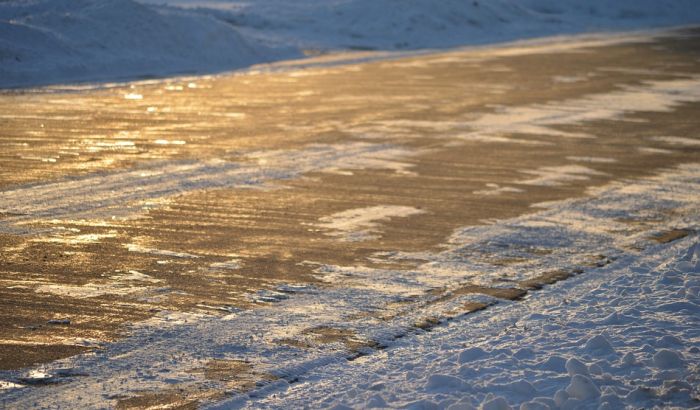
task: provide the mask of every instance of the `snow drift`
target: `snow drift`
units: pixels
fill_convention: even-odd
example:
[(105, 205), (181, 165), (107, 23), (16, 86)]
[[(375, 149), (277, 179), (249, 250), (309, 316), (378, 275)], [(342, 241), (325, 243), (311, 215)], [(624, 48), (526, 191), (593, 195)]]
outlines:
[(298, 56), (305, 52), (325, 52), (339, 50), (397, 50), (452, 47), (473, 44), (481, 44), (559, 34), (700, 23), (700, 2), (692, 0), (591, 0), (587, 1), (567, 0), (295, 0), (46, 0), (0, 0), (0, 88), (67, 82), (144, 78), (163, 75), (208, 73), (245, 67), (253, 64)]
[(272, 42), (291, 43), (299, 47), (325, 50), (334, 49), (410, 49), (451, 47), (470, 44), (479, 44), (566, 33), (700, 23), (700, 3), (692, 0), (620, 0), (612, 2), (607, 0), (443, 0), (254, 0), (140, 0), (143, 2), (193, 8), (212, 14), (235, 25), (246, 34)]
[(274, 50), (246, 40), (229, 24), (206, 15), (173, 8), (154, 8), (129, 0), (34, 0), (0, 2), (0, 86), (19, 86), (62, 82), (93, 81), (190, 73), (208, 72), (241, 67), (290, 55), (281, 50)]

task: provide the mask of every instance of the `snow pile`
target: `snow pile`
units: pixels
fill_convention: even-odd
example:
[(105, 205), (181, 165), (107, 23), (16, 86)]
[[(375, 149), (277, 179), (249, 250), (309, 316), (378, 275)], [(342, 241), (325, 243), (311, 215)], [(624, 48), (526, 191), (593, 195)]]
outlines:
[(303, 51), (365, 50), (396, 50), (449, 47), (497, 42), (560, 34), (700, 23), (700, 3), (693, 0), (621, 0), (614, 2), (603, 0), (580, 1), (530, 0), (443, 0), (438, 2), (429, 0), (138, 0), (11, 0), (0, 2), (0, 87), (13, 87), (62, 82), (95, 81), (210, 72), (229, 70), (263, 62), (301, 56)]
[(33, 85), (60, 82), (91, 81), (224, 70), (236, 68), (291, 55), (289, 51), (273, 50), (245, 39), (229, 24), (206, 15), (179, 9), (155, 8), (129, 0), (29, 0), (0, 2), (0, 87)]
[(526, 301), (497, 307), (481, 314), (475, 314), (390, 349), (369, 359), (319, 368), (297, 383), (260, 398), (249, 399), (246, 404), (249, 408), (329, 407), (337, 409), (391, 407), (418, 409), (597, 409), (671, 407), (696, 408), (700, 397), (700, 349), (698, 345), (700, 322), (700, 239), (694, 235), (672, 246), (664, 245), (643, 254), (628, 257), (619, 265), (557, 284)]
[(480, 44), (565, 33), (696, 23), (700, 22), (700, 4), (692, 0), (618, 0), (613, 2), (606, 0), (440, 0), (254, 0), (141, 0), (153, 4), (168, 4), (208, 12), (239, 27), (243, 33), (275, 43), (293, 44), (302, 48), (326, 50), (345, 49), (409, 49), (453, 47), (469, 44)]

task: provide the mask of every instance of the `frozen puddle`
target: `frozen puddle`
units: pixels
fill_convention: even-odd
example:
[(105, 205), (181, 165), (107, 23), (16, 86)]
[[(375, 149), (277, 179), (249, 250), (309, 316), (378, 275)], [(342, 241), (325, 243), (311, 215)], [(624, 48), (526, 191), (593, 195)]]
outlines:
[[(506, 315), (511, 309), (517, 313), (521, 303), (509, 302), (531, 290), (567, 277), (584, 287), (589, 275), (611, 276), (616, 269), (626, 269), (636, 258), (657, 253), (659, 233), (682, 229), (690, 235), (700, 227), (697, 198), (700, 187), (700, 165), (684, 165), (655, 177), (615, 183), (590, 191), (590, 198), (542, 204), (539, 212), (483, 226), (464, 227), (455, 231), (440, 252), (398, 253), (375, 254), (378, 261), (419, 260), (425, 261), (414, 269), (382, 269), (363, 266), (335, 266), (313, 261), (319, 279), (333, 283), (333, 287), (281, 287), (253, 295), (254, 300), (266, 302), (261, 307), (220, 316), (175, 312), (162, 314), (134, 328), (133, 335), (102, 350), (42, 366), (50, 374), (53, 368), (69, 368), (82, 375), (64, 384), (12, 391), (5, 396), (12, 406), (22, 407), (40, 400), (46, 407), (66, 403), (79, 394), (85, 407), (113, 406), (117, 397), (173, 388), (196, 389), (206, 386), (227, 390), (226, 383), (207, 380), (199, 370), (214, 357), (218, 360), (243, 361), (262, 378), (250, 394), (235, 395), (226, 405), (236, 407), (245, 404), (251, 397), (264, 398), (288, 388), (292, 382), (326, 366), (347, 367), (347, 358), (376, 353), (376, 348), (414, 340), (412, 335), (449, 318), (461, 318), (464, 314), (493, 305)], [(368, 214), (365, 210), (329, 221), (375, 221), (374, 216), (396, 215), (396, 209)], [(594, 360), (581, 355), (589, 373), (598, 378)], [(14, 372), (0, 372), (1, 379), (20, 382)], [(543, 322), (557, 324), (556, 318), (566, 318), (564, 310)], [(437, 389), (452, 378), (437, 378), (431, 383)], [(571, 389), (568, 397), (578, 397), (585, 384)], [(490, 332), (492, 322), (484, 319), (481, 332)], [(595, 350), (604, 344), (593, 338), (589, 347)], [(659, 357), (658, 366), (664, 366), (674, 358)], [(561, 359), (553, 359), (550, 366), (565, 366)], [(534, 293), (525, 301), (538, 301), (541, 293)], [(348, 222), (345, 226), (364, 228), (362, 224)], [(640, 288), (632, 285), (627, 292), (640, 292)], [(415, 213), (414, 209), (403, 209), (402, 213)], [(695, 292), (697, 283), (687, 288)], [(607, 368), (599, 363), (604, 375)], [(548, 398), (556, 392), (547, 390)], [(677, 280), (671, 275), (665, 281)]]
[(422, 210), (407, 206), (397, 206), (381, 205), (379, 206), (351, 209), (321, 218), (317, 226), (327, 230), (326, 235), (332, 236), (340, 240), (352, 242), (362, 241), (380, 238), (380, 222), (399, 217), (403, 218), (418, 214), (425, 213)]

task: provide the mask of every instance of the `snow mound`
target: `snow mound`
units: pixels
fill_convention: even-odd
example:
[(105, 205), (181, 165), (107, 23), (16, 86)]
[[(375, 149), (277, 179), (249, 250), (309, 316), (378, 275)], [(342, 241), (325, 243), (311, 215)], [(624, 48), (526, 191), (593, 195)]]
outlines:
[(694, 0), (620, 0), (613, 2), (606, 0), (593, 0), (584, 2), (573, 0), (440, 0), (262, 0), (254, 1), (232, 0), (141, 0), (156, 4), (166, 3), (183, 7), (197, 8), (229, 21), (251, 36), (306, 48), (326, 50), (343, 49), (406, 49), (439, 48), (488, 43), (555, 34), (614, 29), (686, 24), (700, 21), (700, 5)]
[(206, 15), (173, 8), (155, 8), (129, 0), (35, 0), (0, 2), (0, 87), (7, 87), (66, 82), (128, 78), (227, 70), (251, 65), (283, 56), (283, 51), (270, 49), (245, 39), (229, 24)]
[(566, 389), (567, 394), (571, 397), (583, 400), (588, 400), (596, 398), (600, 396), (600, 391), (593, 381), (589, 378), (580, 374), (576, 374), (571, 378), (571, 382)]
[[(692, 0), (621, 0), (614, 2), (603, 0), (580, 1), (530, 0), (441, 0), (170, 0), (0, 0), (0, 87), (16, 87), (57, 83), (132, 79), (168, 75), (219, 72), (310, 53), (344, 50), (409, 50), (483, 44), (562, 34), (694, 24), (700, 23), (700, 2)], [(683, 144), (686, 140), (661, 138), (672, 144)]]
[(609, 341), (604, 336), (599, 334), (589, 339), (585, 344), (585, 349), (590, 352), (604, 355), (613, 354), (615, 353), (615, 350)]
[(684, 366), (684, 361), (681, 355), (676, 351), (668, 349), (662, 349), (656, 353), (653, 357), (653, 362), (656, 367), (663, 369), (673, 369), (680, 368)]
[(575, 358), (571, 358), (567, 361), (565, 366), (568, 374), (572, 377), (576, 375), (589, 375), (587, 366), (577, 359)]

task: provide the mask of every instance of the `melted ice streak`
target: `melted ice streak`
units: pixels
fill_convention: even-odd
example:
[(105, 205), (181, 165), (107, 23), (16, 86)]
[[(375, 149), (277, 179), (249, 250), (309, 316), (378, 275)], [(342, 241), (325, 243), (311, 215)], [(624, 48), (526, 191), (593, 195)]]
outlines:
[[(638, 112), (669, 112), (680, 104), (700, 101), (700, 76), (694, 76), (689, 78), (663, 81), (650, 81), (637, 86), (626, 86), (617, 91), (586, 96), (568, 100), (512, 107), (501, 107), (494, 112), (484, 114), (475, 118), (466, 118), (462, 121), (411, 121), (391, 120), (372, 123), (368, 125), (359, 125), (352, 131), (360, 135), (371, 136), (375, 134), (405, 138), (410, 137), (424, 137), (425, 132), (434, 133), (443, 137), (474, 142), (549, 145), (553, 142), (538, 139), (512, 136), (525, 134), (535, 136), (544, 136), (570, 138), (596, 138), (592, 135), (566, 131), (556, 128), (562, 125), (571, 125), (594, 121), (618, 119), (629, 113)], [(674, 144), (698, 143), (689, 138), (665, 137), (664, 141)]]
[(666, 143), (670, 145), (683, 146), (700, 146), (700, 140), (691, 138), (680, 137), (670, 136), (660, 136), (658, 137), (651, 137), (650, 139), (655, 141), (662, 142)]
[(144, 247), (140, 245), (136, 244), (129, 244), (125, 245), (130, 252), (145, 253), (157, 255), (162, 256), (166, 256), (180, 258), (199, 258), (200, 256), (188, 253), (167, 250), (163, 250), (152, 248)]
[[(297, 348), (281, 341), (291, 339), (309, 341), (303, 330), (318, 326), (328, 326), (353, 331), (359, 338), (392, 345), (396, 336), (406, 334), (416, 321), (431, 316), (444, 317), (468, 301), (494, 302), (509, 307), (509, 303), (481, 295), (456, 295), (452, 298), (440, 298), (444, 293), (427, 292), (438, 287), (450, 290), (469, 283), (493, 286), (513, 286), (513, 281), (528, 279), (553, 270), (582, 268), (587, 272), (597, 271), (593, 264), (602, 260), (612, 261), (610, 269), (635, 257), (631, 249), (643, 249), (652, 255), (658, 247), (648, 237), (655, 233), (674, 228), (699, 229), (700, 220), (697, 194), (700, 190), (700, 163), (682, 166), (655, 177), (615, 183), (590, 191), (592, 197), (542, 204), (542, 211), (484, 226), (465, 227), (455, 231), (440, 252), (401, 253), (395, 252), (375, 255), (380, 261), (423, 260), (415, 269), (381, 269), (364, 266), (337, 266), (316, 262), (316, 273), (320, 279), (333, 283), (333, 287), (278, 288), (274, 293), (288, 295), (260, 307), (223, 316), (196, 315), (187, 320), (171, 320), (163, 315), (134, 328), (132, 335), (95, 355), (83, 355), (43, 366), (49, 371), (53, 368), (72, 368), (87, 375), (63, 384), (28, 390), (21, 389), (8, 393), (6, 401), (18, 408), (39, 401), (47, 407), (60, 406), (80, 394), (86, 407), (108, 407), (115, 404), (114, 398), (146, 390), (172, 388), (174, 382), (183, 388), (204, 382), (203, 374), (192, 369), (200, 368), (211, 358), (250, 360), (256, 371), (272, 373), (281, 379), (266, 387), (260, 387), (255, 395), (259, 398), (286, 388), (287, 381), (331, 363), (344, 363), (348, 351), (339, 343), (321, 344), (311, 349)], [(251, 397), (245, 395), (233, 397), (227, 405), (235, 409)], [(397, 313), (381, 321), (371, 313)], [(12, 374), (0, 372), (0, 379), (11, 380)], [(395, 306), (392, 311), (384, 310), (388, 303)], [(623, 220), (634, 220), (639, 223), (629, 224)], [(516, 261), (503, 265), (503, 260)]]
[(629, 86), (615, 92), (594, 95), (568, 100), (522, 107), (511, 107), (503, 108), (498, 112), (484, 115), (466, 125), (474, 131), (462, 135), (462, 138), (480, 138), (484, 136), (496, 136), (506, 134), (525, 134), (580, 138), (593, 137), (589, 135), (564, 131), (554, 128), (559, 125), (579, 124), (585, 122), (616, 119), (631, 112), (668, 112), (683, 103), (700, 101), (700, 77), (695, 76), (687, 79), (648, 82), (640, 86)]
[(141, 212), (145, 202), (203, 189), (259, 187), (266, 183), (276, 180), (293, 178), (308, 172), (331, 171), (341, 169), (390, 169), (404, 173), (411, 165), (396, 160), (417, 154), (406, 149), (382, 144), (349, 143), (336, 145), (311, 145), (305, 149), (293, 151), (268, 151), (249, 155), (256, 163), (237, 163), (216, 159), (204, 161), (169, 161), (146, 165), (139, 168), (99, 173), (77, 178), (68, 178), (54, 182), (24, 186), (0, 192), (0, 212), (14, 215), (0, 220), (0, 231), (19, 233), (30, 231), (24, 225), (54, 219), (99, 219), (118, 216), (123, 217)]
[(131, 270), (126, 273), (117, 274), (110, 277), (107, 281), (99, 283), (91, 282), (81, 285), (49, 284), (39, 286), (34, 290), (39, 293), (45, 293), (82, 299), (97, 297), (105, 295), (121, 295), (144, 294), (153, 288), (145, 285), (161, 282), (160, 280), (134, 270)]
[(599, 176), (607, 174), (579, 165), (567, 165), (563, 166), (548, 166), (539, 168), (535, 170), (521, 171), (526, 174), (535, 176), (524, 180), (517, 181), (519, 184), (541, 186), (556, 186), (575, 181), (588, 180), (590, 176)]
[(381, 238), (379, 222), (398, 217), (407, 217), (425, 212), (414, 207), (404, 206), (399, 206), (379, 205), (379, 206), (351, 209), (320, 218), (318, 226), (330, 231), (325, 234), (338, 238), (340, 240), (354, 242)]
[(233, 259), (228, 261), (222, 262), (216, 262), (209, 265), (211, 270), (236, 270), (242, 268), (242, 263), (240, 259)]
[(594, 163), (614, 163), (618, 161), (613, 158), (601, 157), (579, 156), (567, 156), (566, 159), (577, 162)]
[(506, 186), (502, 186), (498, 184), (494, 183), (488, 183), (484, 185), (487, 187), (485, 189), (473, 191), (474, 194), (479, 195), (488, 195), (486, 196), (495, 195), (499, 195), (505, 193), (521, 193), (525, 191), (521, 189), (513, 187)]
[(82, 285), (68, 285), (50, 284), (38, 286), (35, 292), (42, 293), (47, 293), (55, 295), (81, 299), (92, 298), (107, 295), (127, 295), (141, 293), (145, 292), (148, 288), (140, 286), (135, 286), (118, 281), (105, 283), (89, 283)]

